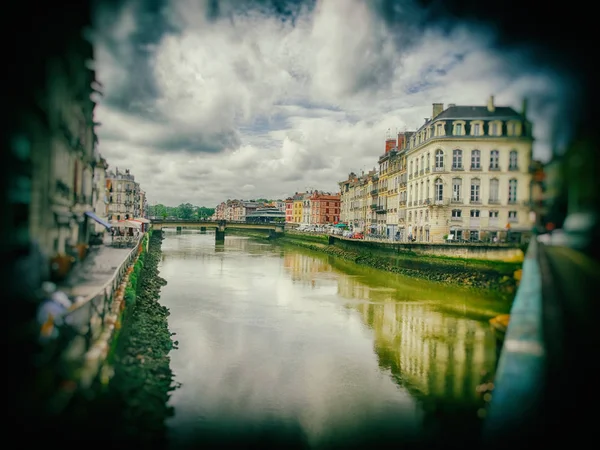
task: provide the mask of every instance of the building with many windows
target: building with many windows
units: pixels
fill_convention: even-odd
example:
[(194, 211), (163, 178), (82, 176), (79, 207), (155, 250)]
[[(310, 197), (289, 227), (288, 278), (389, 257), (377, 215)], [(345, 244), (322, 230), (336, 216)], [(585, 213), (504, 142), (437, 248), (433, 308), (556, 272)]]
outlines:
[(134, 175), (130, 173), (130, 170), (120, 171), (117, 167), (115, 172), (109, 171), (106, 176), (107, 187), (109, 192), (108, 220), (116, 220), (133, 219), (142, 216), (142, 207), (140, 191), (140, 186), (135, 180)]
[(531, 176), (529, 170), (532, 159), (532, 125), (526, 118), (526, 102), (520, 114), (510, 107), (497, 107), (494, 103), (494, 98), (490, 97), (487, 106), (463, 106), (449, 105), (445, 110), (442, 104), (433, 104), (433, 115), (410, 137), (406, 150), (408, 169), (408, 192), (407, 215), (408, 233), (416, 240), (422, 242), (441, 242), (448, 238), (460, 241), (502, 240), (517, 241), (521, 238), (521, 233), (530, 231), (532, 224), (529, 215), (529, 189)]

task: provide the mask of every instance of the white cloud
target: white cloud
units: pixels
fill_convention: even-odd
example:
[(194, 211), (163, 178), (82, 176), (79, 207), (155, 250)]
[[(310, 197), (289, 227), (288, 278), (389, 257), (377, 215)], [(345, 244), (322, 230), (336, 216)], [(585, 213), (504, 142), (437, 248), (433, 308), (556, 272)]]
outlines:
[[(100, 123), (100, 150), (112, 166), (129, 167), (148, 194), (150, 201), (174, 204), (185, 202), (212, 206), (228, 198), (283, 197), (309, 187), (333, 191), (348, 172), (372, 169), (382, 151), (386, 130), (415, 129), (431, 114), (431, 102), (484, 105), (490, 93), (496, 96), (496, 103), (520, 108), (522, 97), (528, 95), (537, 140), (534, 156), (543, 157), (548, 154), (549, 125), (561, 111), (560, 79), (544, 73), (532, 73), (515, 66), (519, 61), (490, 52), (485, 34), (462, 29), (447, 34), (427, 29), (413, 41), (397, 39), (362, 0), (321, 0), (312, 11), (305, 10), (293, 21), (256, 11), (236, 13), (232, 8), (220, 20), (207, 20), (206, 2), (172, 1), (165, 15), (178, 32), (164, 32), (156, 42), (139, 42), (132, 38), (144, 31), (134, 19), (139, 10), (128, 8), (115, 23), (111, 34), (98, 42), (99, 77), (110, 98), (96, 109)], [(130, 60), (143, 61), (146, 69), (133, 72)]]

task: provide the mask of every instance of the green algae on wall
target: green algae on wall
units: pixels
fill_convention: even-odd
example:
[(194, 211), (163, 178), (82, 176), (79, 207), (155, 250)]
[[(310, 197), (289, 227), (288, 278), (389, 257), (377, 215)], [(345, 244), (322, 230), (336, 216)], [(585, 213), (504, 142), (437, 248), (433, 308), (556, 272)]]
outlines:
[(174, 413), (168, 405), (171, 392), (175, 389), (170, 363), (169, 351), (175, 346), (168, 328), (168, 309), (159, 303), (160, 288), (167, 282), (158, 275), (158, 266), (161, 255), (162, 232), (156, 230), (149, 238), (139, 259), (130, 276), (130, 282), (126, 294), (126, 305), (121, 318), (121, 327), (103, 372), (106, 379), (108, 367), (112, 376), (103, 383), (99, 379), (92, 391), (78, 397), (63, 420), (72, 439), (87, 439), (94, 442), (100, 442), (120, 448), (126, 445), (140, 445), (144, 448), (167, 449), (166, 420)]

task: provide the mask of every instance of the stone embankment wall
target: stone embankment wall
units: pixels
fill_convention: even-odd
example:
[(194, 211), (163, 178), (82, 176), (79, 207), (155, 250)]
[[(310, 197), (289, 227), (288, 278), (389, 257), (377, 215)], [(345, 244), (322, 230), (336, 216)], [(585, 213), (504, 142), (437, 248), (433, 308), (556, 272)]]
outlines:
[(520, 279), (521, 271), (521, 263), (479, 259), (442, 256), (396, 247), (392, 244), (379, 243), (364, 241), (354, 241), (349, 243), (345, 240), (336, 239), (330, 244), (329, 236), (290, 232), (286, 232), (285, 236), (275, 241), (281, 243), (288, 243), (318, 251), (363, 265), (387, 271), (439, 282), (450, 283), (486, 289), (492, 289), (504, 294), (509, 298), (513, 295)]
[(101, 374), (91, 392), (76, 399), (70, 409), (67, 421), (72, 438), (85, 438), (120, 447), (131, 444), (140, 445), (144, 448), (167, 448), (166, 419), (173, 414), (168, 404), (171, 391), (175, 389), (170, 363), (169, 351), (176, 345), (168, 328), (168, 309), (159, 303), (160, 288), (167, 282), (159, 276), (158, 267), (161, 256), (162, 231), (153, 231), (146, 252), (142, 252), (130, 274), (124, 292), (124, 302), (116, 324), (116, 332)]

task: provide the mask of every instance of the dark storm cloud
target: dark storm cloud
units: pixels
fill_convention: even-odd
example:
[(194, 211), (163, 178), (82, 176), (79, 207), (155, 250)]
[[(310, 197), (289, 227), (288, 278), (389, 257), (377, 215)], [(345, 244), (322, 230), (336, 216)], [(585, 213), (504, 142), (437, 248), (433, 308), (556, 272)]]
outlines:
[[(111, 56), (128, 75), (124, 83), (118, 85), (107, 85), (105, 89), (103, 102), (108, 106), (116, 109), (138, 113), (145, 115), (151, 114), (151, 106), (159, 94), (151, 65), (151, 56), (154, 48), (166, 33), (174, 33), (178, 31), (168, 20), (165, 13), (168, 4), (168, 0), (155, 0), (151, 1), (135, 0), (99, 2), (96, 9), (95, 20), (95, 26), (97, 33), (97, 44), (102, 45)], [(133, 19), (135, 23), (135, 31), (124, 39), (111, 33), (111, 28), (123, 13), (126, 8), (131, 8)]]
[(225, 18), (230, 18), (235, 14), (242, 14), (250, 12), (257, 12), (276, 17), (283, 21), (290, 21), (293, 25), (300, 14), (306, 11), (312, 11), (316, 3), (316, 0), (248, 0), (244, 1), (236, 0), (209, 0), (207, 5), (206, 18), (212, 21)]
[(177, 133), (174, 129), (173, 133), (161, 138), (149, 142), (145, 142), (145, 144), (154, 146), (166, 151), (182, 151), (190, 153), (216, 153), (221, 152), (227, 149), (236, 148), (242, 143), (238, 133), (233, 130), (225, 132), (215, 133), (203, 133), (199, 132), (191, 133)]

